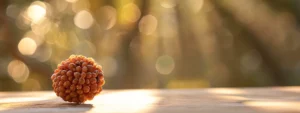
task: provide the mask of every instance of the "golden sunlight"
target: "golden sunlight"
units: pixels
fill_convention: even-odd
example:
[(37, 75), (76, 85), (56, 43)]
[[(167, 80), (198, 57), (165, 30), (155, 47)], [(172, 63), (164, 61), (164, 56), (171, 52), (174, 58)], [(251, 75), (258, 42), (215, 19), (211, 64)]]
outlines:
[(27, 81), (23, 83), (22, 86), (22, 90), (26, 91), (30, 90), (28, 91), (36, 91), (41, 90), (41, 85), (39, 81), (37, 79), (29, 78), (30, 79), (26, 80)]
[(161, 6), (165, 8), (172, 8), (176, 6), (176, 1), (174, 0), (161, 0), (160, 3)]
[(37, 48), (37, 44), (36, 43), (33, 39), (27, 37), (23, 38), (20, 42), (19, 41), (18, 48), (21, 54), (26, 55), (30, 55), (34, 54)]
[(104, 6), (98, 9), (95, 15), (95, 17), (97, 21), (101, 28), (105, 29), (106, 30), (110, 29), (116, 24), (117, 16), (117, 12), (115, 8), (111, 6), (107, 5), (108, 6)]
[(10, 62), (7, 68), (7, 70), (10, 76), (14, 81), (18, 83), (22, 83), (26, 81), (28, 77), (30, 72), (26, 64), (25, 65), (22, 61), (16, 60), (14, 60)]
[(246, 93), (242, 90), (237, 89), (225, 88), (215, 88), (213, 89), (208, 90), (209, 93), (216, 94), (233, 95), (245, 94)]
[(118, 67), (119, 67), (118, 64), (117, 60), (115, 58), (107, 56), (108, 57), (103, 57), (99, 58), (98, 62), (103, 66), (103, 71), (105, 72), (105, 76), (109, 77), (114, 76), (117, 71)]
[(157, 22), (158, 24), (156, 17), (152, 15), (147, 15), (143, 17), (142, 18), (139, 23), (139, 31), (144, 34), (146, 35), (150, 35), (151, 34), (155, 31), (157, 27)]
[(28, 7), (27, 11), (27, 15), (33, 23), (37, 23), (44, 19), (44, 18), (46, 14), (46, 6), (43, 2), (37, 1), (35, 2), (34, 2)]
[(76, 26), (82, 29), (86, 29), (90, 28), (93, 24), (94, 21), (93, 17), (91, 13), (85, 10), (79, 12), (75, 15), (74, 20), (74, 22)]
[(132, 113), (135, 112), (148, 112), (152, 110), (153, 108), (153, 106), (149, 106), (160, 101), (161, 98), (154, 95), (158, 92), (151, 90), (129, 90), (127, 91), (123, 91), (112, 93), (108, 93), (102, 94), (94, 98), (92, 101), (91, 101), (87, 103), (92, 103), (95, 107), (88, 112), (124, 112), (124, 111)]
[(139, 8), (136, 4), (132, 3), (127, 3), (129, 4), (124, 5), (121, 11), (121, 22), (127, 24), (127, 23), (131, 23), (135, 22), (140, 18), (141, 14), (141, 12)]
[(173, 58), (167, 55), (163, 55), (165, 56), (161, 56), (157, 59), (155, 67), (158, 73), (159, 72), (161, 74), (162, 74), (166, 75), (171, 73), (173, 70), (175, 66), (175, 63)]
[[(53, 93), (48, 94), (50, 93), (48, 93), (38, 92), (37, 95), (33, 95), (29, 93), (31, 92), (23, 93), (26, 94), (21, 97), (5, 98), (0, 98), (0, 103), (12, 103), (17, 102), (15, 103), (28, 102), (32, 102), (37, 101), (48, 100), (54, 98), (56, 98), (56, 95)], [(1, 112), (1, 108), (0, 110)]]
[(191, 10), (195, 13), (199, 12), (203, 5), (204, 0), (186, 0), (186, 3), (190, 6)]
[(299, 112), (300, 110), (299, 105), (300, 107), (300, 102), (292, 101), (278, 101), (272, 100), (274, 101), (251, 101), (243, 103), (246, 104), (244, 105), (251, 107), (259, 109), (257, 110), (261, 110), (274, 111), (272, 112), (277, 111), (275, 112), (285, 111), (294, 110), (289, 112), (295, 112), (295, 111)]
[(79, 0), (66, 0), (67, 2), (74, 3), (78, 1)]

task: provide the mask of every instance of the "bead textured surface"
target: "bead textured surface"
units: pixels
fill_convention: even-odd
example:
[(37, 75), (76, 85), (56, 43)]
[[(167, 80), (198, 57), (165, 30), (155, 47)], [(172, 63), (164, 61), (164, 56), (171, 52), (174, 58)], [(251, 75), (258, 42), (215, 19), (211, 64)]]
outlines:
[(54, 72), (51, 77), (52, 82), (53, 82), (52, 86), (55, 93), (65, 101), (77, 103), (83, 103), (88, 100), (91, 100), (98, 94), (102, 91), (102, 86), (104, 85), (105, 81), (103, 75), (102, 67), (96, 63), (95, 62), (92, 58), (88, 58), (80, 55), (71, 55), (69, 58), (59, 64)]

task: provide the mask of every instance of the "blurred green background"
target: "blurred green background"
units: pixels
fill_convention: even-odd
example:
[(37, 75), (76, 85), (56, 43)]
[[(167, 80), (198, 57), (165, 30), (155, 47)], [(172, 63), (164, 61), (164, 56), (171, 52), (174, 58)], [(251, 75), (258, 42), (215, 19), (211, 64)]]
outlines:
[(294, 0), (45, 0), (41, 1), (27, 0), (0, 0), (0, 91), (52, 90), (50, 77), (59, 62), (74, 54), (79, 54), (94, 58), (97, 62), (103, 66), (106, 83), (104, 89), (153, 88), (195, 88), (218, 87), (249, 87), (272, 86), (300, 85), (300, 33), (299, 29), (300, 15), (300, 0)]

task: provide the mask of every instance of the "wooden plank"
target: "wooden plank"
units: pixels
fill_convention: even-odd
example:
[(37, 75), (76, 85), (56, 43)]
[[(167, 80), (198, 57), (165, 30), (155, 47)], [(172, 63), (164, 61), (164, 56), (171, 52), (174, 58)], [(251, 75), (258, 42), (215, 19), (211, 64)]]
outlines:
[(169, 112), (176, 113), (220, 113), (218, 112), (227, 113), (296, 113), (300, 112), (300, 87), (270, 87), (266, 88), (222, 88), (200, 89), (188, 89), (166, 90), (105, 90), (92, 101), (89, 101), (84, 104), (79, 105), (65, 102), (50, 91), (42, 92), (0, 92), (0, 113), (39, 113), (41, 112), (46, 113), (50, 112), (63, 113), (77, 113), (82, 112), (91, 113), (93, 112), (110, 113), (165, 113)]

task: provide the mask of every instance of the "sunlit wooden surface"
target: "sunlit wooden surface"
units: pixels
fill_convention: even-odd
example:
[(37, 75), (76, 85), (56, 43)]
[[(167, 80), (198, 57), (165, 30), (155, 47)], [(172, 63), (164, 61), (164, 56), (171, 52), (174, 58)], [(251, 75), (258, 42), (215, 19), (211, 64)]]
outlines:
[(296, 113), (300, 112), (300, 87), (270, 87), (266, 88), (240, 88), (236, 89), (232, 88), (197, 89), (164, 90), (105, 90), (93, 100), (80, 105), (72, 104), (63, 101), (50, 91), (46, 92), (0, 92), (0, 113), (45, 113), (49, 112), (64, 113), (68, 112), (70, 113), (83, 112), (90, 113), (88, 112), (111, 113), (168, 113), (166, 112), (175, 113)]

